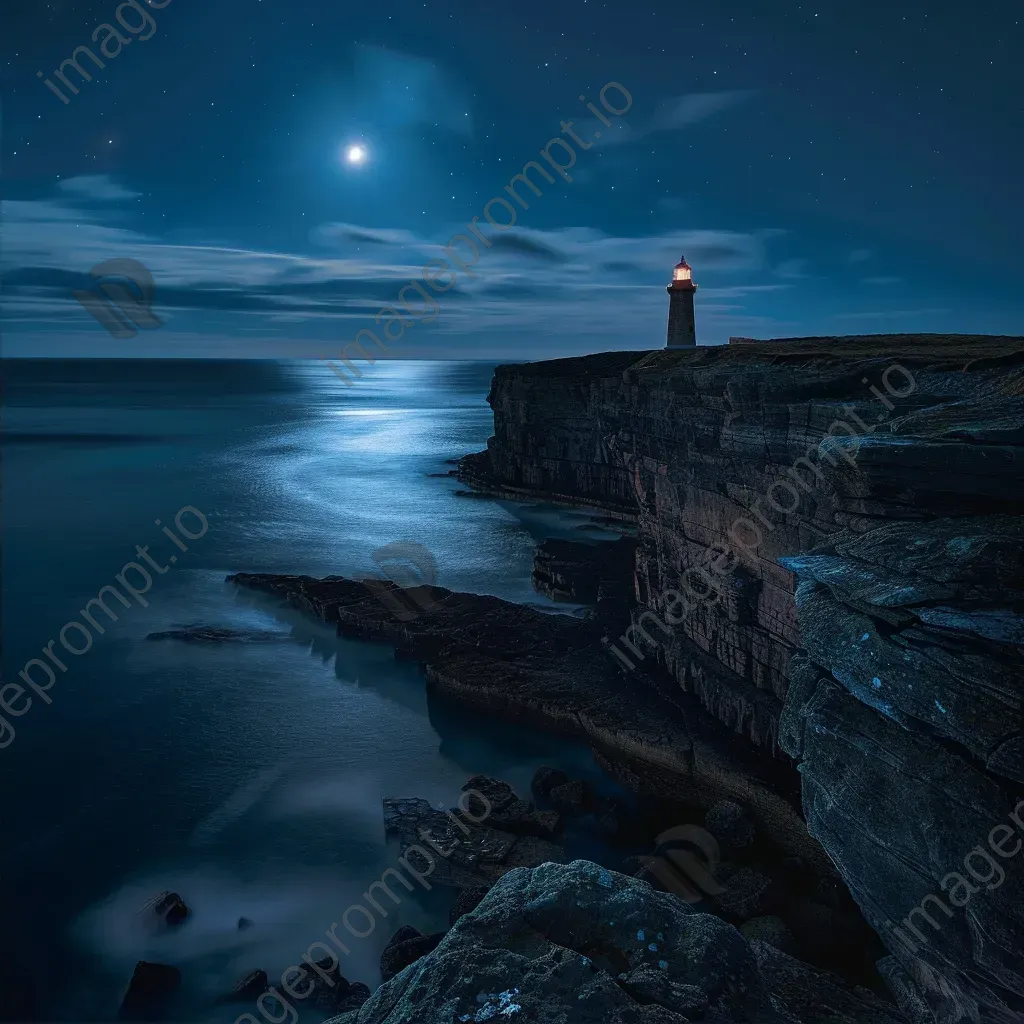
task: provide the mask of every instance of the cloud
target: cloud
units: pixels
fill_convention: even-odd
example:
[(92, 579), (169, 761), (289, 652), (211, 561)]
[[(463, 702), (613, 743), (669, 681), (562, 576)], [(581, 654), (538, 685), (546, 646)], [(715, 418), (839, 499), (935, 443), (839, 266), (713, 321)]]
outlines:
[(129, 190), (118, 184), (106, 175), (85, 175), (60, 180), (58, 184), (60, 191), (76, 198), (101, 202), (110, 201), (114, 202), (136, 198), (141, 194)]
[[(96, 352), (109, 340), (71, 294), (90, 285), (89, 269), (105, 259), (137, 259), (151, 271), (155, 282), (154, 309), (166, 326), (146, 339), (151, 348), (176, 339), (172, 353), (194, 352), (201, 338), (259, 338), (265, 356), (277, 341), (280, 355), (336, 352), (362, 328), (377, 329), (376, 317), (383, 307), (397, 305), (402, 288), (421, 279), (426, 262), (443, 255), (447, 242), (466, 227), (460, 224), (433, 238), (402, 228), (327, 222), (313, 231), (308, 253), (261, 250), (205, 242), (199, 233), (174, 244), (127, 225), (116, 226), (95, 196), (132, 194), (113, 181), (59, 190), (49, 199), (4, 202), (7, 322), (16, 325), (22, 347), (33, 351), (80, 333), (86, 350)], [(471, 344), (492, 352), (498, 338), (547, 338), (549, 345), (587, 344), (602, 347), (656, 347), (663, 341), (666, 298), (664, 288), (681, 251), (686, 253), (702, 286), (698, 299), (702, 339), (767, 330), (771, 319), (746, 313), (743, 299), (789, 287), (763, 282), (768, 269), (765, 247), (770, 233), (706, 229), (644, 236), (616, 236), (582, 226), (543, 230), (517, 228), (504, 233), (482, 226), (493, 244), (480, 247), (472, 276), (458, 267), (453, 287), (435, 296), (441, 315), (403, 340), (407, 355), (457, 350)]]
[(754, 91), (740, 90), (693, 94), (675, 98), (665, 103), (646, 128), (645, 135), (660, 131), (672, 131), (700, 121), (744, 102), (754, 95)]
[(541, 261), (558, 263), (567, 261), (568, 257), (565, 253), (554, 246), (542, 240), (540, 234), (527, 230), (513, 230), (496, 237), (493, 243), (493, 248), (499, 251), (516, 252)]
[(404, 245), (417, 245), (416, 235), (405, 229), (369, 228), (341, 222), (322, 225), (313, 232), (314, 240), (326, 243), (343, 242), (352, 242), (383, 246)]
[(804, 271), (808, 260), (800, 258), (795, 258), (783, 262), (775, 268), (775, 274), (779, 277), (789, 279), (802, 279), (808, 276)]
[(692, 94), (671, 98), (663, 102), (650, 119), (641, 123), (617, 122), (610, 129), (596, 118), (580, 119), (576, 133), (585, 139), (596, 136), (599, 140), (596, 144), (604, 147), (637, 142), (656, 133), (677, 131), (739, 105), (754, 95), (752, 90), (732, 90), (717, 92)]
[(353, 90), (346, 100), (357, 118), (378, 130), (419, 124), (440, 125), (456, 133), (468, 136), (472, 134), (468, 90), (448, 72), (427, 59), (381, 47), (358, 44), (353, 47)]

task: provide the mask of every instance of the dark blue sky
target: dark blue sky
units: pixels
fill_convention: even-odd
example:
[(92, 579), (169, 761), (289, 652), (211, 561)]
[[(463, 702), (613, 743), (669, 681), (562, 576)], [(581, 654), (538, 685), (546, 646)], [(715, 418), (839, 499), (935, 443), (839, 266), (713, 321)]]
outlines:
[[(493, 4), (456, 0), (383, 0), (377, 4), (284, 0), (129, 0), (55, 0), (6, 6), (3, 110), (5, 354), (315, 356), (334, 352), (374, 319), (474, 215), (488, 239), (471, 276), (460, 268), (429, 323), (422, 300), (393, 354), (537, 357), (663, 345), (670, 270), (683, 251), (695, 269), (699, 341), (719, 344), (731, 334), (762, 336), (909, 331), (1024, 333), (1024, 204), (1021, 200), (1024, 69), (1019, 7), (1008, 2), (731, 3), (722, 5), (546, 0)], [(162, 329), (114, 339), (72, 298), (95, 264), (114, 257), (141, 260), (153, 274)], [(537, 179), (541, 196), (520, 186), (515, 225), (502, 232), (483, 221), (486, 205), (559, 132), (562, 119), (592, 148), (576, 145), (572, 181)], [(90, 83), (64, 68), (79, 91), (66, 105), (43, 84), (80, 45), (109, 51)], [(628, 89), (632, 105), (607, 128), (585, 107), (612, 80)], [(369, 163), (353, 169), (339, 155), (355, 140), (369, 147)]]

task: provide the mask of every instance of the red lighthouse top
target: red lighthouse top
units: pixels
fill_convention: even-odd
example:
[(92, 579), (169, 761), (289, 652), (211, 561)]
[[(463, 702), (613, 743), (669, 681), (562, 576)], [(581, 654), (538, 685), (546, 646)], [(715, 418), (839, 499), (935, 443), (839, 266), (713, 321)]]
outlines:
[(675, 267), (673, 271), (672, 286), (684, 288), (696, 289), (696, 285), (692, 280), (692, 269), (685, 260), (685, 256), (682, 256), (680, 261)]

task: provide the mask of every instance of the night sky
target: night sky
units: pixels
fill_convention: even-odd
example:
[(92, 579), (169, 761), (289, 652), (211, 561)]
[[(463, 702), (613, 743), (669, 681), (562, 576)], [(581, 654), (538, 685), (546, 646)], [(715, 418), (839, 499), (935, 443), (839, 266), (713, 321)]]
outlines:
[[(407, 326), (392, 355), (533, 358), (664, 346), (668, 279), (682, 252), (695, 269), (698, 339), (924, 331), (1024, 333), (1023, 79), (1021, 7), (1004, 0), (804, 4), (734, 1), (721, 5), (583, 0), (315, 2), (308, 0), (142, 0), (37, 0), (4, 6), (3, 129), (5, 355), (331, 356), (377, 317), (475, 215), (484, 237), (475, 266), (437, 278), (439, 292), (406, 308)], [(116, 257), (141, 261), (153, 274), (159, 329), (114, 339), (74, 298), (94, 265)], [(102, 71), (80, 54), (91, 83), (66, 66), (67, 105), (43, 83), (83, 44), (105, 61)], [(539, 160), (552, 182), (532, 172), (542, 194), (518, 188), (527, 208), (510, 200), (504, 186), (529, 160)], [(539, 154), (552, 137), (571, 142), (575, 160), (566, 182)], [(363, 163), (346, 162), (350, 146), (362, 146)], [(551, 159), (567, 163), (566, 147), (556, 142)], [(456, 253), (466, 266), (473, 256), (461, 241)], [(588, 146), (572, 143), (562, 121)]]

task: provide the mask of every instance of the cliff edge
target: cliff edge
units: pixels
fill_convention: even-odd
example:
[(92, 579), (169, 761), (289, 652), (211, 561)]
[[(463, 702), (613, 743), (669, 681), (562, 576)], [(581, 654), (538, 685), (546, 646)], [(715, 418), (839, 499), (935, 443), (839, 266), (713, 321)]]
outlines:
[(723, 732), (800, 777), (807, 827), (839, 869), (861, 908), (937, 1021), (1024, 1021), (1024, 915), (1024, 856), (1019, 858), (1024, 770), (1024, 530), (1024, 338), (884, 336), (846, 339), (809, 339), (670, 352), (620, 353), (497, 368), (489, 397), (496, 425), (486, 451), (464, 458), (458, 474), (472, 488), (501, 496), (590, 506), (637, 525), (634, 623), (611, 648), (624, 670), (646, 681), (652, 666), (676, 687), (660, 693), (667, 700), (694, 699)]

